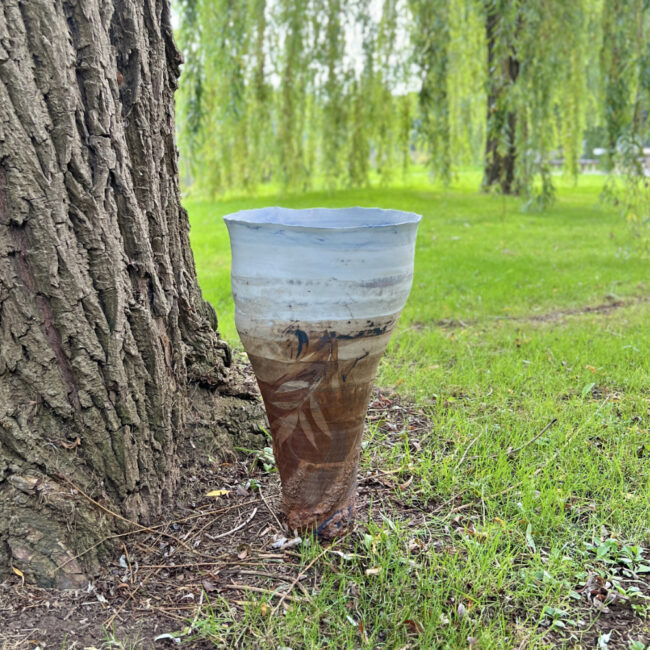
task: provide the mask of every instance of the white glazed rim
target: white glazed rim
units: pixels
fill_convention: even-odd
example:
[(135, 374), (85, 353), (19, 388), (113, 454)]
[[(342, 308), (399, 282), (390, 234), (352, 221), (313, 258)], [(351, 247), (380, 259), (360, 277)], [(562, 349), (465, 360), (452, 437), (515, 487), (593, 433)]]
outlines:
[(295, 209), (280, 207), (268, 207), (259, 209), (242, 210), (225, 216), (223, 220), (227, 223), (241, 223), (255, 226), (274, 225), (293, 229), (328, 230), (345, 230), (390, 227), (419, 223), (422, 217), (417, 213), (388, 209), (360, 207), (338, 208), (319, 208)]

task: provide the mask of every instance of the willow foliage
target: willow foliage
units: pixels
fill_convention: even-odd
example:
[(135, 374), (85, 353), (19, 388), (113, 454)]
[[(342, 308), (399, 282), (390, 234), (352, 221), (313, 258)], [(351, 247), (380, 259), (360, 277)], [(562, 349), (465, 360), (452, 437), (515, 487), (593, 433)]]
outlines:
[(450, 3), (446, 0), (410, 0), (410, 5), (413, 15), (413, 40), (415, 51), (414, 59), (422, 81), (419, 93), (419, 100), (421, 116), (421, 132), (422, 140), (430, 154), (432, 171), (448, 181), (451, 175), (451, 125), (448, 87), (449, 67), (450, 25)]
[(361, 70), (357, 78), (353, 78), (349, 90), (349, 100), (350, 111), (348, 125), (347, 164), (347, 184), (354, 187), (368, 186), (369, 182), (372, 127), (375, 115), (373, 102), (367, 100), (373, 96), (373, 85), (375, 81), (375, 64), (376, 26), (366, 11), (365, 7), (357, 8), (355, 19), (358, 25), (358, 30), (356, 35), (361, 46)]
[(273, 94), (273, 88), (266, 76), (267, 54), (265, 46), (268, 23), (266, 12), (267, 0), (253, 0), (248, 7), (248, 21), (251, 41), (249, 47), (250, 63), (246, 88), (246, 114), (245, 119), (248, 126), (247, 158), (248, 162), (247, 187), (253, 189), (272, 176), (273, 169), (272, 128), (271, 122)]
[(343, 57), (345, 50), (345, 35), (344, 24), (347, 6), (346, 0), (323, 0), (321, 10), (326, 22), (322, 47), (322, 63), (325, 79), (323, 87), (322, 169), (327, 187), (337, 187), (343, 183), (345, 175), (345, 148), (347, 136), (347, 125), (349, 100), (345, 92), (346, 83)]
[(650, 183), (644, 172), (642, 163), (644, 146), (650, 144), (650, 43), (650, 2), (646, 0), (607, 0), (603, 9), (602, 31), (603, 35), (601, 54), (603, 105), (607, 142), (607, 158), (610, 168), (618, 170), (620, 174), (611, 176), (605, 193), (621, 211), (646, 249), (650, 250)]
[(306, 57), (307, 21), (310, 0), (280, 0), (275, 23), (282, 35), (283, 47), (278, 44), (277, 50), (279, 54), (277, 64), (280, 77), (278, 104), (279, 110), (276, 117), (278, 164), (279, 179), (285, 188), (296, 189), (304, 188), (307, 184), (304, 142), (304, 122), (307, 99), (307, 89), (309, 76)]
[(520, 194), (540, 206), (553, 198), (553, 172), (561, 163), (565, 173), (577, 178), (583, 157), (591, 157), (594, 146), (606, 149), (609, 169), (619, 169), (638, 160), (642, 145), (648, 145), (648, 113), (650, 106), (649, 0), (354, 0), (176, 0), (180, 23), (178, 39), (186, 59), (177, 103), (183, 182), (194, 191), (212, 195), (228, 191), (252, 191), (267, 181), (297, 192), (310, 186), (339, 187), (407, 179), (414, 161), (425, 161), (435, 178), (447, 182), (459, 167), (484, 165), (484, 189)]
[(202, 129), (203, 110), (202, 105), (202, 87), (204, 78), (201, 59), (198, 52), (202, 36), (199, 14), (198, 0), (180, 0), (177, 5), (180, 15), (181, 28), (178, 35), (179, 46), (184, 53), (185, 59), (183, 69), (182, 83), (177, 94), (177, 124), (179, 132), (179, 146), (183, 152), (181, 174), (181, 179), (186, 185), (192, 183), (195, 177), (198, 164), (198, 151), (203, 134)]

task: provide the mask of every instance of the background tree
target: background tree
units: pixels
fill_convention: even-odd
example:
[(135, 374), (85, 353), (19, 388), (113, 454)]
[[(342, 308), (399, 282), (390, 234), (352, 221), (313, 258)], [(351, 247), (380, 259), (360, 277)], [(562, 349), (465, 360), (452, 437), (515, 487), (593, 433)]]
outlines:
[(279, 54), (279, 69), (281, 77), (279, 92), (277, 127), (278, 172), (283, 186), (290, 189), (302, 189), (308, 182), (305, 163), (304, 136), (305, 114), (307, 102), (308, 70), (307, 45), (310, 11), (310, 0), (281, 0), (278, 4), (278, 14), (277, 21), (280, 31), (277, 50)]
[(326, 24), (323, 33), (324, 40), (322, 46), (322, 64), (324, 68), (325, 80), (323, 85), (322, 140), (322, 168), (326, 186), (332, 188), (342, 185), (345, 174), (345, 153), (347, 136), (348, 106), (345, 91), (346, 74), (343, 65), (343, 56), (345, 49), (345, 36), (344, 27), (347, 11), (347, 0), (323, 0), (323, 5), (320, 11)]
[(369, 141), (367, 133), (368, 113), (364, 95), (360, 82), (354, 80), (351, 85), (349, 96), (351, 113), (349, 123), (348, 165), (347, 174), (350, 186), (363, 187), (369, 183)]
[[(219, 396), (229, 391), (230, 350), (218, 335), (216, 314), (200, 295), (188, 238), (188, 221), (179, 199), (173, 99), (181, 58), (173, 42), (168, 1), (156, 0), (143, 5), (125, 0), (32, 1), (5, 0), (0, 15), (0, 377), (0, 575), (14, 567), (42, 585), (81, 588), (109, 548), (100, 541), (129, 527), (106, 511), (143, 523), (153, 521), (168, 507), (181, 482), (181, 462), (189, 463), (190, 438), (198, 443), (202, 432), (223, 450), (229, 447), (229, 430), (238, 430), (229, 411), (234, 399)], [(212, 422), (233, 421), (229, 426), (186, 425), (197, 409), (210, 409)], [(189, 96), (202, 101), (202, 85), (196, 83)], [(197, 8), (187, 3), (188, 16)]]
[(396, 166), (397, 124), (397, 118), (395, 90), (397, 80), (395, 60), (398, 2), (394, 0), (384, 0), (381, 17), (376, 33), (375, 60), (376, 68), (372, 77), (374, 90), (371, 100), (374, 109), (373, 114), (374, 150), (375, 156), (374, 163), (381, 182), (388, 185), (393, 179), (393, 174)]
[(177, 94), (178, 101), (177, 122), (179, 138), (179, 145), (183, 151), (181, 162), (181, 173), (185, 184), (189, 186), (196, 182), (201, 182), (199, 176), (202, 170), (200, 155), (201, 142), (204, 137), (203, 122), (202, 89), (205, 82), (200, 51), (202, 31), (199, 0), (178, 0), (178, 8), (181, 18), (180, 22), (181, 26), (177, 35), (179, 46), (184, 53), (183, 83)]
[(415, 52), (415, 60), (420, 71), (421, 85), (419, 93), (419, 100), (421, 119), (421, 132), (423, 141), (430, 154), (431, 167), (434, 174), (438, 174), (445, 180), (449, 180), (451, 175), (450, 121), (447, 85), (449, 36), (449, 3), (445, 0), (411, 0), (410, 4), (414, 19), (413, 35)]
[[(216, 3), (229, 18), (214, 18), (215, 4), (202, 0), (179, 0), (180, 34), (187, 65), (180, 102), (180, 143), (193, 170), (191, 189), (207, 195), (229, 191), (251, 191), (262, 179), (295, 191), (315, 184), (330, 187), (392, 182), (399, 167), (405, 180), (413, 158), (426, 163), (435, 178), (447, 183), (461, 166), (482, 166), (484, 190), (520, 195), (531, 205), (542, 206), (554, 197), (553, 171), (560, 167), (575, 180), (583, 157), (593, 157), (593, 147), (609, 150), (605, 169), (622, 169), (621, 156), (615, 166), (614, 153), (636, 148), (635, 160), (647, 138), (647, 29), (650, 6), (645, 0), (574, 0), (381, 0), (302, 0), (298, 2), (249, 0)], [(253, 140), (268, 147), (252, 155)], [(234, 155), (240, 166), (227, 163)]]
[(603, 105), (607, 138), (606, 144), (608, 166), (613, 166), (619, 138), (630, 133), (633, 127), (635, 114), (634, 106), (635, 90), (637, 79), (638, 47), (644, 45), (629, 37), (635, 34), (637, 22), (640, 18), (638, 10), (642, 5), (641, 0), (613, 0), (604, 4), (602, 16), (602, 33), (601, 64), (604, 81), (603, 94)]
[(254, 189), (272, 174), (272, 151), (271, 147), (272, 137), (271, 119), (272, 89), (266, 76), (267, 56), (265, 46), (268, 23), (266, 15), (267, 4), (265, 0), (255, 0), (250, 3), (249, 12), (249, 23), (252, 33), (251, 56), (251, 68), (246, 89), (246, 118), (248, 134), (248, 163), (247, 186)]
[(515, 177), (515, 168), (517, 153), (516, 139), (517, 121), (516, 94), (516, 85), (520, 71), (520, 63), (518, 49), (518, 39), (522, 30), (521, 1), (510, 2), (506, 0), (485, 0), (485, 39), (487, 51), (487, 127), (483, 187), (487, 189), (497, 185), (503, 194), (518, 193), (519, 189)]
[(449, 31), (447, 87), (450, 121), (450, 144), (452, 165), (456, 167), (479, 166), (484, 164), (483, 144), (485, 140), (486, 120), (486, 55), (485, 30), (483, 26), (484, 14), (482, 3), (476, 0), (465, 0), (461, 2), (451, 2), (448, 9)]
[(488, 55), (488, 109), (484, 187), (489, 188), (498, 185), (502, 193), (520, 193), (541, 206), (552, 199), (554, 191), (551, 170), (552, 158), (564, 157), (564, 170), (575, 177), (582, 148), (587, 98), (587, 44), (584, 37), (586, 33), (587, 0), (568, 3), (558, 0), (503, 3), (499, 0), (485, 0), (486, 43)]
[(650, 34), (650, 3), (644, 0), (631, 0), (627, 3), (617, 0), (605, 5), (602, 15), (602, 45), (601, 52), (603, 108), (607, 145), (607, 163), (610, 170), (617, 171), (619, 175), (611, 175), (604, 194), (621, 212), (632, 228), (644, 247), (650, 248), (650, 186), (643, 167), (643, 146), (650, 144), (650, 121), (648, 117), (650, 104), (650, 46), (647, 39)]

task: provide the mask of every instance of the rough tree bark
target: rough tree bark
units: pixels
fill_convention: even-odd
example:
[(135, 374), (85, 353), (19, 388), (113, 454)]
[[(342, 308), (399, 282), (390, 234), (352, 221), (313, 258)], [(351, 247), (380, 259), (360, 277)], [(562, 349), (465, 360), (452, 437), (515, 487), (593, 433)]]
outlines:
[[(510, 53), (504, 57), (498, 56), (496, 40), (499, 36), (501, 18), (499, 4), (486, 0), (486, 36), (488, 69), (487, 130), (483, 187), (487, 190), (497, 185), (502, 194), (516, 194), (520, 191), (515, 179), (515, 169), (517, 153), (515, 140), (516, 136), (517, 116), (516, 111), (508, 106), (508, 96), (519, 75), (520, 64), (518, 59)], [(505, 145), (499, 141), (505, 138)]]
[[(71, 486), (70, 480), (104, 506), (134, 521), (149, 522), (162, 515), (179, 483), (180, 468), (192, 429), (187, 424), (192, 395), (213, 396), (223, 425), (243, 403), (227, 394), (230, 350), (217, 333), (216, 313), (201, 297), (189, 243), (187, 215), (179, 203), (173, 100), (181, 59), (173, 42), (168, 0), (3, 0), (0, 10), (0, 576), (12, 566), (43, 586), (82, 587), (107, 550), (103, 544), (76, 559), (72, 559), (110, 534), (124, 529), (122, 522), (93, 505)], [(226, 446), (228, 435), (222, 426), (220, 442)]]

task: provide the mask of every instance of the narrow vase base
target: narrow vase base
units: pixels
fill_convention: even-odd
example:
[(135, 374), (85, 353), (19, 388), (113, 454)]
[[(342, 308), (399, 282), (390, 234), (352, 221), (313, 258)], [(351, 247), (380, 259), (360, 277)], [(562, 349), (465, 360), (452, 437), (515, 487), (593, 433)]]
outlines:
[(295, 508), (286, 512), (286, 518), (290, 530), (296, 530), (302, 533), (307, 532), (314, 532), (321, 540), (330, 540), (346, 535), (353, 530), (354, 524), (355, 506), (352, 500), (329, 515), (317, 515), (312, 512), (301, 510)]

